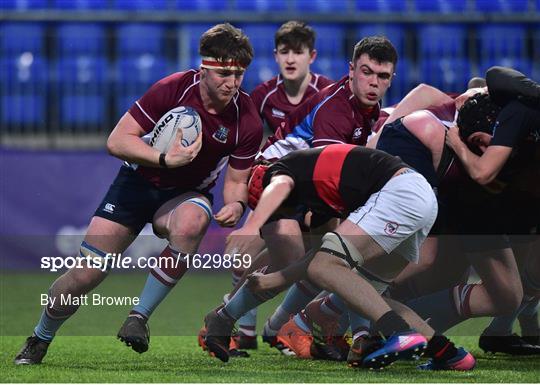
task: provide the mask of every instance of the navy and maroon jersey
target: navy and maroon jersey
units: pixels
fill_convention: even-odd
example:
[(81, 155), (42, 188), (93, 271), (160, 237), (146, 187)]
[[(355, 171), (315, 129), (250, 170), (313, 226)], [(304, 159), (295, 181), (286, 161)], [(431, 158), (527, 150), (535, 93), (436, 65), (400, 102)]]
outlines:
[(278, 159), (292, 151), (331, 144), (344, 143), (359, 145), (365, 145), (369, 136), (372, 132), (372, 128), (379, 115), (379, 106), (368, 108), (362, 107), (350, 89), (348, 75), (339, 81), (325, 88), (314, 95), (292, 112), (287, 119), (277, 131), (274, 136), (270, 137), (259, 155), (268, 160)]
[(280, 125), (293, 110), (307, 99), (327, 86), (334, 82), (320, 74), (311, 73), (311, 80), (299, 104), (293, 104), (288, 100), (281, 75), (279, 75), (257, 86), (251, 93), (251, 97), (261, 117), (271, 130), (275, 132)]
[(317, 214), (336, 217), (344, 217), (349, 213), (364, 205), (371, 195), (379, 191), (398, 170), (408, 166), (398, 157), (390, 155), (382, 151), (348, 144), (336, 144), (328, 146), (290, 153), (271, 166), (265, 174), (262, 185), (267, 186), (275, 175), (284, 174), (290, 176), (294, 181), (294, 188), (284, 204), (289, 207), (296, 207), (301, 204)]
[(223, 112), (215, 115), (207, 112), (204, 108), (200, 93), (200, 72), (193, 70), (170, 75), (157, 82), (130, 108), (129, 112), (146, 132), (150, 133), (159, 119), (167, 112), (173, 108), (181, 106), (189, 106), (195, 109), (201, 117), (203, 140), (202, 147), (198, 155), (191, 163), (177, 168), (163, 169), (132, 165), (138, 173), (158, 187), (163, 188), (175, 187), (189, 190), (194, 189), (203, 191), (207, 190), (213, 186), (221, 170), (228, 162), (231, 167), (241, 170), (249, 168), (252, 164), (262, 139), (262, 123), (254, 106), (248, 94), (242, 91), (237, 93)]

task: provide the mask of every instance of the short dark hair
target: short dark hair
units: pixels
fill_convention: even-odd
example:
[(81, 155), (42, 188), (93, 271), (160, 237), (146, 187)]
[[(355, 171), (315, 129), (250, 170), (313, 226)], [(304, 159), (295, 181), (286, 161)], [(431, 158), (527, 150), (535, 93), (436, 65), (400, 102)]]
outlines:
[(353, 66), (362, 54), (368, 54), (371, 59), (380, 63), (389, 62), (393, 64), (394, 68), (396, 67), (398, 59), (398, 55), (396, 50), (390, 40), (383, 36), (370, 36), (362, 39), (357, 43), (354, 48), (352, 60)]
[(303, 46), (307, 46), (310, 52), (314, 50), (316, 34), (313, 28), (303, 22), (292, 20), (294, 21), (289, 21), (282, 24), (275, 34), (275, 48), (282, 44), (291, 49), (296, 50), (300, 50)]
[(491, 100), (489, 94), (483, 93), (478, 93), (466, 100), (466, 101), (460, 109), (457, 118), (457, 124), (459, 128), (460, 137), (465, 141), (470, 135), (476, 132), (484, 132), (492, 135), (494, 125), (501, 108)]
[(235, 60), (239, 62), (244, 67), (248, 67), (252, 60), (254, 55), (253, 48), (247, 36), (242, 31), (228, 23), (224, 23), (216, 25), (204, 32), (200, 39), (199, 50), (199, 55), (216, 58), (220, 61)]

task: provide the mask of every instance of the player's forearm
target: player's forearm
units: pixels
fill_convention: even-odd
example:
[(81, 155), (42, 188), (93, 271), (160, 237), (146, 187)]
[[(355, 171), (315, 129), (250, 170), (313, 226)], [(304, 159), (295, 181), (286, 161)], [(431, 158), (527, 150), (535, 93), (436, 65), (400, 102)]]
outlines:
[(224, 204), (226, 205), (238, 201), (247, 202), (247, 182), (229, 181), (226, 180), (224, 186), (223, 194)]
[(107, 149), (110, 154), (122, 160), (148, 167), (161, 167), (159, 163), (160, 152), (147, 144), (139, 137), (132, 135), (117, 135), (111, 134), (107, 142)]
[(281, 179), (273, 180), (264, 190), (253, 214), (245, 223), (244, 227), (258, 231), (268, 220), (271, 216), (281, 205), (289, 195), (293, 188), (292, 179), (289, 178), (285, 179), (281, 176), (277, 176)]
[(455, 153), (460, 160), (464, 166), (469, 176), (476, 182), (482, 185), (484, 185), (492, 181), (495, 176), (496, 175), (492, 175), (482, 162), (482, 158), (470, 151), (464, 143), (462, 143), (454, 148)]

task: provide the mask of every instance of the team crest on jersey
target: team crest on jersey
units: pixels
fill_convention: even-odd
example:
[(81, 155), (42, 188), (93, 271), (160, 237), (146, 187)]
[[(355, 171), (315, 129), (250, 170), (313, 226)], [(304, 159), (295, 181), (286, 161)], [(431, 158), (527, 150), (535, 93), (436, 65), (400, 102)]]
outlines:
[(226, 143), (229, 131), (229, 129), (221, 125), (220, 125), (218, 129), (212, 136), (214, 139), (221, 143)]
[(355, 140), (359, 140), (361, 138), (362, 134), (363, 127), (356, 127), (353, 133), (352, 139)]
[(285, 118), (285, 114), (284, 112), (279, 110), (275, 108), (272, 108), (272, 114), (274, 117), (281, 118)]

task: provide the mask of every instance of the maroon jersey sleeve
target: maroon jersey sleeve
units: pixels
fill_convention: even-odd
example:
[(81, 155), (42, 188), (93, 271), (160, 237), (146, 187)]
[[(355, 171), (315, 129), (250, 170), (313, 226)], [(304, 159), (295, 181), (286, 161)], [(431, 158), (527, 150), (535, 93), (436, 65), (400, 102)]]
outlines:
[(331, 144), (342, 143), (351, 143), (352, 134), (355, 128), (352, 119), (349, 118), (352, 112), (347, 108), (348, 104), (338, 103), (336, 98), (335, 101), (330, 101), (321, 106), (314, 117), (313, 124), (313, 147), (317, 147)]
[(260, 84), (251, 92), (250, 96), (255, 106), (257, 113), (261, 113), (261, 108), (263, 100), (266, 94), (266, 92), (264, 84)]
[(168, 76), (160, 80), (150, 87), (148, 91), (130, 107), (129, 112), (145, 131), (149, 132), (153, 129), (155, 125), (164, 114), (176, 106), (179, 97), (178, 92), (182, 87), (178, 87), (179, 83), (181, 84), (193, 77), (188, 75), (196, 72), (188, 71), (181, 73), (176, 73)]
[(322, 75), (318, 74), (318, 78), (316, 84), (317, 88), (320, 90), (324, 88), (329, 85), (333, 84), (334, 82), (334, 81)]
[(230, 156), (229, 163), (230, 167), (240, 170), (248, 169), (252, 164), (259, 149), (262, 140), (263, 132), (263, 127), (261, 119), (253, 103), (247, 94), (242, 94), (242, 111), (240, 119), (240, 128), (238, 134), (237, 144), (233, 152)]

